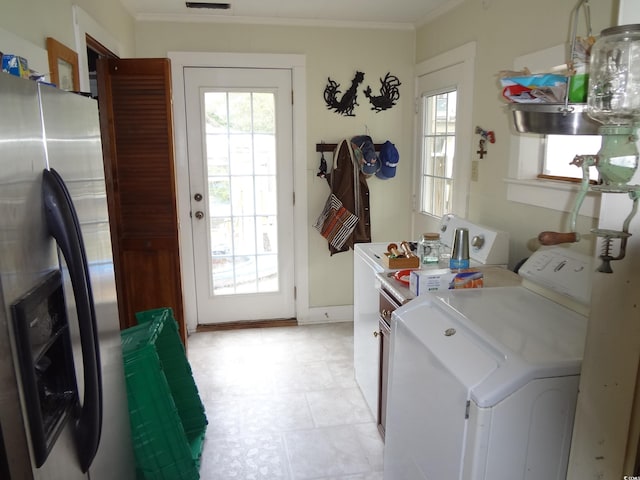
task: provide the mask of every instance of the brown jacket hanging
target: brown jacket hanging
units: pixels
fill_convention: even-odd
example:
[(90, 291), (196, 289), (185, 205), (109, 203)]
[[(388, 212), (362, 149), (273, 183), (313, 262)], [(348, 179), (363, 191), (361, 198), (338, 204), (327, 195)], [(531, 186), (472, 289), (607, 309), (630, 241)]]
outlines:
[(369, 191), (365, 175), (361, 172), (359, 163), (353, 156), (348, 140), (342, 140), (337, 146), (333, 156), (334, 167), (326, 177), (330, 187), (332, 184), (331, 180), (333, 176), (333, 192), (343, 204), (346, 209), (358, 216), (359, 220), (355, 229), (347, 240), (343, 248), (339, 250), (329, 245), (331, 254), (347, 251), (357, 243), (371, 242), (370, 212)]

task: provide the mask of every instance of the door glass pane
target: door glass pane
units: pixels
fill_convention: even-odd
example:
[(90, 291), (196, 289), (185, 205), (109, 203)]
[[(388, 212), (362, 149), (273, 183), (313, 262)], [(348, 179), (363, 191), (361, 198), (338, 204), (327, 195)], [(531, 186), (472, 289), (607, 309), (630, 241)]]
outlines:
[(279, 290), (277, 239), (278, 224), (277, 211), (275, 117), (275, 97), (273, 93), (255, 92), (206, 92), (204, 96), (206, 131), (205, 145), (208, 169), (207, 174), (209, 187), (208, 204), (208, 215), (211, 252), (211, 295), (226, 295), (263, 292), (275, 292)]
[(236, 217), (240, 216), (253, 215), (255, 211), (254, 192), (254, 187), (253, 176), (241, 176), (231, 176), (231, 205), (232, 215)]
[(213, 217), (229, 216), (231, 212), (229, 179), (222, 177), (213, 178), (209, 177), (209, 203), (210, 215)]

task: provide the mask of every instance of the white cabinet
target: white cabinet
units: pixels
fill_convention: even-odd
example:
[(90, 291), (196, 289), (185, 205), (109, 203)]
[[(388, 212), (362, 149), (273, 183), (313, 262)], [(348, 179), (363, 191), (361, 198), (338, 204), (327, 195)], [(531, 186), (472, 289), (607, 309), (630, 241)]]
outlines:
[[(379, 291), (380, 283), (375, 274), (385, 271), (384, 267), (376, 260), (376, 256), (386, 251), (386, 244), (356, 244), (354, 248), (354, 363), (356, 380), (360, 388), (374, 418), (378, 415), (378, 407), (380, 356), (379, 313)], [(381, 252), (377, 253), (376, 246)]]

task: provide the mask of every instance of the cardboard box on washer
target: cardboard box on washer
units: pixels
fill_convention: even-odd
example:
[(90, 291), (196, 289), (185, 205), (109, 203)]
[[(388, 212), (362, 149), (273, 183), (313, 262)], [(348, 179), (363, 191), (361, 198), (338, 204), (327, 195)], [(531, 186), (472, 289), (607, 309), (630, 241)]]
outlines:
[(468, 269), (453, 271), (450, 269), (435, 269), (431, 270), (414, 270), (410, 272), (409, 287), (410, 291), (417, 296), (430, 292), (453, 289), (474, 288), (483, 288), (484, 279), (483, 273), (475, 269)]

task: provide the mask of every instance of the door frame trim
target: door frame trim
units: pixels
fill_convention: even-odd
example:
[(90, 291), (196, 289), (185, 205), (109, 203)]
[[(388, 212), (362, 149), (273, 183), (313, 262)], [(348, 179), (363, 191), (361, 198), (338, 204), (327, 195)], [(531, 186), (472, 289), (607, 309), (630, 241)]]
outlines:
[(308, 294), (308, 228), (306, 174), (306, 77), (306, 55), (290, 54), (257, 54), (202, 52), (167, 52), (171, 62), (172, 96), (174, 113), (175, 157), (180, 253), (183, 289), (185, 323), (189, 333), (195, 332), (197, 327), (197, 316), (192, 231), (190, 227), (190, 215), (191, 203), (189, 195), (189, 186), (184, 76), (183, 72), (185, 67), (258, 68), (289, 69), (292, 74), (293, 97), (296, 101), (292, 104), (293, 122), (292, 143), (293, 165), (293, 187), (295, 196), (294, 213), (294, 251), (296, 296), (295, 301), (296, 316), (299, 323), (304, 323), (309, 315)]

